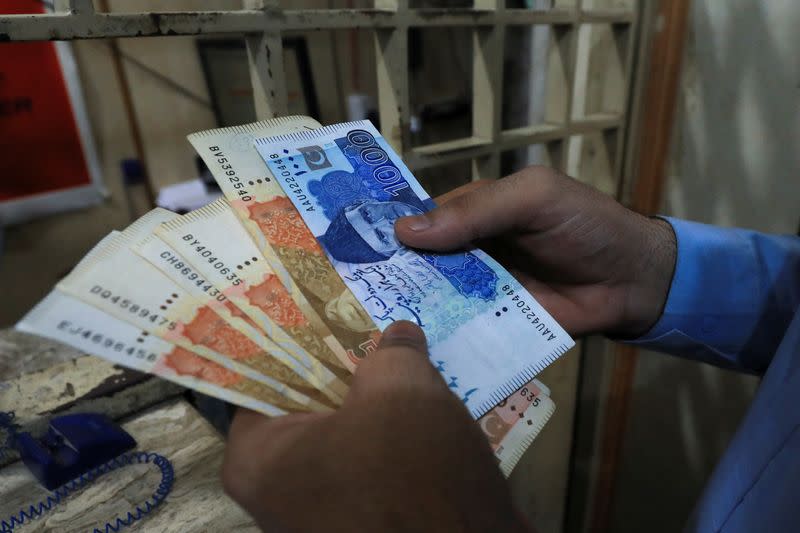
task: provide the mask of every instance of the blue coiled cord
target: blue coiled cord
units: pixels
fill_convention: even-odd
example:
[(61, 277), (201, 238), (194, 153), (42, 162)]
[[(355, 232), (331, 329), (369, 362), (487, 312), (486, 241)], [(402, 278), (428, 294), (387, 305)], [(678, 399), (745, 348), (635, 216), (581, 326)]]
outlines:
[[(162, 455), (150, 452), (138, 452), (134, 451), (122, 455), (85, 473), (55, 490), (43, 500), (24, 509), (0, 522), (0, 533), (10, 533), (18, 526), (42, 516), (71, 495), (104, 474), (132, 464), (155, 464), (161, 470), (162, 478), (158, 487), (148, 500), (131, 511), (123, 518), (118, 517), (112, 522), (106, 523), (103, 529), (94, 528), (93, 533), (115, 533), (141, 519), (159, 506), (170, 492), (174, 481), (174, 470), (170, 461)], [(8, 433), (5, 444), (0, 445), (0, 455), (5, 447), (11, 446), (17, 427), (13, 422), (15, 413), (0, 413), (0, 426)]]

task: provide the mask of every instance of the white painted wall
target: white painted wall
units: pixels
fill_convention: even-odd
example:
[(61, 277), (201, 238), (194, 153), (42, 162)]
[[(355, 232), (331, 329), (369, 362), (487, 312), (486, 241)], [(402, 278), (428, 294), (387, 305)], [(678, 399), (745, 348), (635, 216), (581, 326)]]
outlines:
[(761, 231), (796, 233), (800, 219), (800, 66), (800, 4), (795, 0), (738, 0), (723, 2), (712, 0), (694, 0), (681, 97), (667, 191), (667, 211), (674, 215), (715, 224), (750, 227)]

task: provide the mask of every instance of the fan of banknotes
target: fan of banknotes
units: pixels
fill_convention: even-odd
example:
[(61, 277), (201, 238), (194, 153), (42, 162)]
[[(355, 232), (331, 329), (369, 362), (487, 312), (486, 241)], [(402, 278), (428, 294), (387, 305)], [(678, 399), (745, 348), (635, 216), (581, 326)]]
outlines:
[(533, 376), (575, 344), (569, 336), (504, 268), (481, 250), (443, 255), (405, 248), (394, 236), (394, 223), (399, 217), (422, 213), (435, 204), (369, 121), (323, 126), (308, 117), (290, 117), (191, 134), (188, 138), (216, 178), (226, 197), (184, 216), (156, 208), (121, 232), (115, 231), (100, 241), (63, 281), (16, 325), (21, 330), (52, 338), (118, 364), (155, 375), (203, 393), (274, 417), (291, 412), (331, 410), (343, 401), (352, 372), (377, 346), (381, 331), (395, 320), (412, 320), (426, 332), (431, 360), (454, 394), (462, 399), (489, 439), (504, 473), (508, 474), (555, 410), (547, 388)]

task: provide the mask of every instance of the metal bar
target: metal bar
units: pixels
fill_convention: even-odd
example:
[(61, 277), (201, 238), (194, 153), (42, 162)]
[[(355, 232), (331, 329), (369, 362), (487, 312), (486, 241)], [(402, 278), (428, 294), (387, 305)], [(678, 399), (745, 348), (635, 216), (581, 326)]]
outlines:
[[(505, 26), (500, 17), (495, 17), (495, 25), (488, 27), (476, 27), (472, 28), (473, 44), (472, 123), (473, 137), (487, 140), (495, 148), (484, 156), (472, 159), (472, 180), (487, 179), (496, 179), (500, 177), (500, 155), (498, 142), (502, 125), (503, 57), (505, 34)], [(505, 11), (505, 0), (475, 0), (475, 8), (490, 9), (497, 14)]]
[[(548, 99), (556, 104), (555, 108), (562, 114), (560, 118), (563, 122), (566, 133), (562, 143), (550, 150), (550, 164), (564, 172), (569, 172), (568, 166), (569, 154), (569, 137), (573, 131), (573, 103), (575, 90), (578, 34), (580, 26), (557, 26), (552, 28), (553, 38), (551, 56), (551, 60), (559, 60), (561, 69), (559, 81), (563, 83), (563, 94), (553, 92), (548, 95)], [(579, 11), (580, 7), (576, 5), (576, 11)]]
[[(111, 39), (110, 46), (115, 76), (119, 85), (122, 101), (130, 128), (131, 136), (134, 146), (134, 152), (141, 165), (144, 189), (148, 202), (148, 208), (156, 205), (156, 194), (147, 164), (147, 157), (140, 123), (137, 115), (129, 81), (122, 59), (117, 39)], [(108, 11), (108, 0), (100, 0), (100, 8)], [(126, 187), (125, 194), (130, 203), (130, 191)]]
[(411, 152), (404, 157), (404, 161), (412, 171), (433, 167), (476, 158), (485, 157), (493, 152), (496, 149), (488, 143), (479, 144), (474, 148), (428, 156), (421, 156), (417, 154), (418, 148), (413, 148)]
[(501, 152), (535, 144), (553, 144), (552, 148), (559, 149), (559, 144), (570, 136), (596, 132), (614, 132), (622, 125), (622, 116), (608, 113), (599, 113), (573, 121), (569, 128), (562, 124), (542, 124), (501, 131), (498, 140), (494, 142), (481, 137), (469, 137), (416, 147), (408, 151), (404, 159), (412, 170), (431, 167), (469, 159), (484, 157), (495, 152)]
[[(410, 132), (409, 128), (410, 106), (408, 71), (408, 27), (403, 23), (393, 28), (375, 28), (373, 39), (375, 52), (378, 96), (378, 108), (382, 135), (398, 153), (403, 154), (410, 145)], [(389, 9), (400, 21), (408, 8), (408, 0), (376, 0), (376, 7)], [(358, 58), (351, 58), (353, 62)]]
[(660, 7), (653, 2), (642, 2), (638, 3), (639, 8), (638, 12), (637, 29), (635, 36), (636, 40), (632, 45), (635, 49), (633, 56), (631, 83), (626, 104), (626, 121), (623, 152), (623, 173), (620, 183), (618, 198), (620, 202), (627, 206), (632, 205), (633, 188), (636, 182), (638, 158), (641, 147), (644, 106), (644, 94), (648, 79), (648, 66), (653, 40), (653, 36), (656, 32), (656, 17)]
[(580, 118), (573, 119), (567, 128), (570, 134), (574, 135), (578, 135), (619, 128), (623, 123), (624, 115), (621, 113), (599, 112), (590, 114)]
[(548, 142), (562, 138), (568, 134), (567, 130), (561, 125), (553, 124), (544, 123), (502, 131), (500, 145), (505, 149), (512, 149), (524, 146)]
[[(283, 47), (280, 31), (267, 30), (262, 32), (247, 34), (245, 38), (256, 116), (260, 121), (288, 114), (288, 97), (285, 82), (285, 74), (283, 62)], [(245, 9), (255, 9), (266, 13), (271, 9), (277, 8), (277, 0), (245, 0), (244, 5)]]
[(571, 24), (577, 22), (576, 14), (570, 10), (557, 8), (545, 11), (540, 11), (525, 9), (505, 9), (504, 4), (496, 3), (502, 9), (496, 9), (494, 0), (476, 0), (476, 8), (421, 9), (409, 11), (408, 20), (410, 26), (493, 26), (497, 24), (512, 24), (521, 25), (544, 24)]
[(584, 9), (580, 11), (578, 18), (578, 23), (589, 24), (598, 24), (602, 23), (619, 24), (631, 24), (635, 22), (636, 18), (636, 14), (635, 9), (615, 8), (609, 9)]
[(53, 5), (55, 12), (62, 12), (71, 13), (74, 15), (89, 15), (94, 14), (93, 0), (54, 0)]
[(467, 137), (414, 147), (411, 151), (418, 156), (436, 156), (450, 153), (472, 148), (479, 147), (490, 146), (492, 141), (483, 137)]
[[(256, 116), (260, 121), (288, 114), (288, 100), (283, 62), (283, 49), (281, 36), (279, 31), (266, 31), (262, 32), (247, 34), (245, 38), (251, 82), (253, 89), (254, 104)], [(277, 7), (277, 0), (245, 0), (244, 8), (266, 12)]]
[[(567, 51), (567, 75), (568, 91), (566, 105), (566, 123), (568, 130), (573, 121), (573, 117), (575, 104), (575, 98), (577, 90), (576, 84), (577, 78), (577, 67), (579, 60), (579, 48), (578, 43), (580, 26), (569, 28), (567, 36), (565, 36)], [(584, 0), (575, 0), (575, 9), (579, 16), (583, 13), (582, 5)], [(588, 68), (588, 59), (587, 61), (587, 70)]]
[[(0, 15), (0, 41), (64, 40), (125, 37), (245, 33), (273, 31), (392, 28), (402, 26), (436, 27), (441, 26), (492, 26), (499, 23), (517, 25), (547, 24), (552, 25), (600, 22), (629, 25), (634, 19), (634, 12), (613, 10), (561, 10), (539, 11), (512, 9), (496, 11), (465, 8), (442, 9), (394, 10), (388, 9), (262, 10), (210, 11), (158, 13), (89, 13), (78, 16), (64, 12), (33, 15)], [(87, 6), (83, 2), (73, 0), (75, 6)]]
[(612, 170), (616, 185), (617, 199), (621, 199), (622, 187), (622, 182), (625, 166), (625, 149), (627, 134), (630, 93), (633, 80), (634, 45), (638, 30), (638, 21), (630, 26), (611, 28), (614, 38), (615, 50), (622, 63), (622, 74), (625, 80), (622, 89), (622, 108), (625, 114), (625, 118), (619, 131), (619, 135), (614, 137), (611, 143), (608, 138), (604, 140), (612, 158)]
[(262, 33), (246, 35), (245, 39), (253, 93), (256, 116), (259, 120), (265, 120), (287, 114), (288, 106), (287, 93), (283, 63), (283, 50), (280, 32), (266, 31)]

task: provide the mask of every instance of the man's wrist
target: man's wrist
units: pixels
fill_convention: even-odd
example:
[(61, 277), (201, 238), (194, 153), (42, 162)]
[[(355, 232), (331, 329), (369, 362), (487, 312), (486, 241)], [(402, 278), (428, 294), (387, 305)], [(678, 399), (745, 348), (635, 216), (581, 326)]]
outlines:
[(656, 324), (663, 313), (668, 297), (677, 259), (677, 241), (675, 233), (670, 223), (664, 219), (655, 217), (647, 218), (636, 215), (639, 237), (635, 246), (635, 258), (632, 262), (631, 280), (626, 290), (625, 309), (619, 330), (613, 333), (628, 338), (635, 338), (645, 334)]

